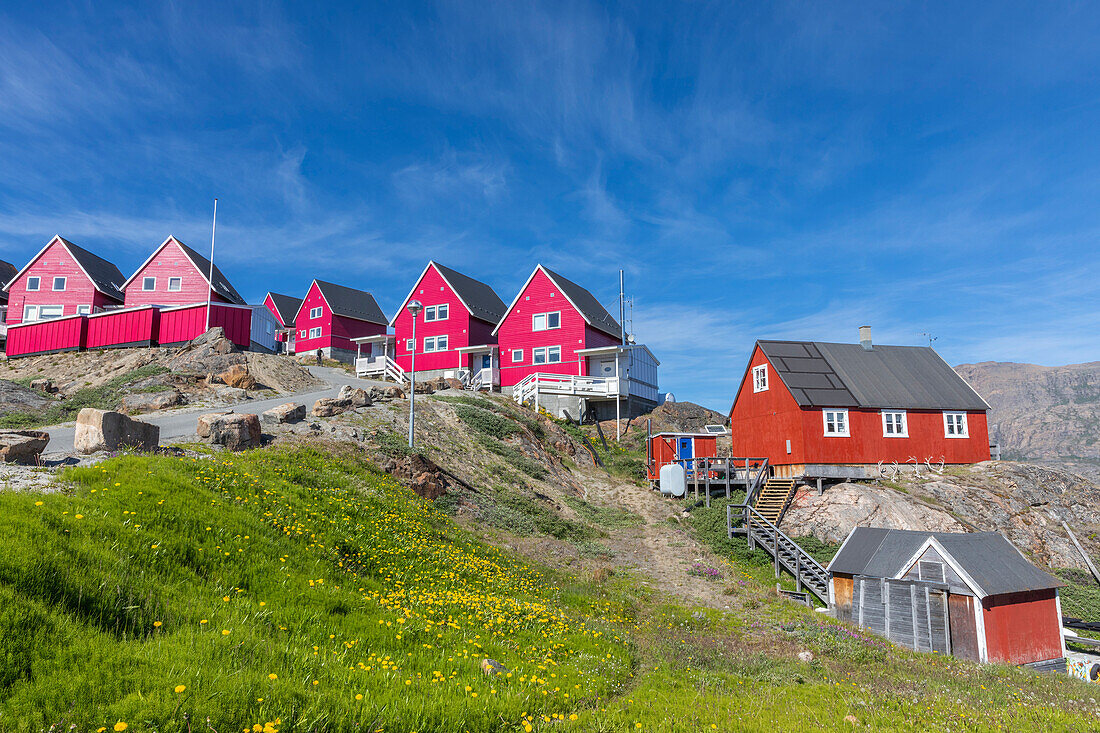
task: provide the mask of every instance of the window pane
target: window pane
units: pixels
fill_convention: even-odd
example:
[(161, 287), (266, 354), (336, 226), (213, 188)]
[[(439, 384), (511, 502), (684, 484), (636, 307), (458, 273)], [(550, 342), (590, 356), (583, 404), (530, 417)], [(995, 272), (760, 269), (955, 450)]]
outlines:
[(551, 347), (548, 352), (549, 356), (548, 361), (553, 363), (560, 362), (561, 355), (560, 351), (560, 347)]
[(441, 351), (447, 350), (448, 346), (448, 336), (440, 336), (437, 340), (437, 349)]
[(547, 319), (547, 328), (558, 328), (560, 325), (560, 313), (556, 312), (548, 314)]
[(447, 319), (449, 310), (448, 305), (439, 305), (437, 311), (437, 317), (439, 320), (443, 320)]
[(53, 281), (53, 290), (64, 290), (66, 285), (66, 278), (62, 277), (55, 277)]
[(35, 291), (39, 290), (40, 286), (40, 277), (29, 277), (27, 281), (27, 289), (31, 291)]
[(155, 278), (147, 277), (143, 279), (143, 290), (150, 291), (155, 289)]
[(546, 319), (544, 314), (538, 314), (533, 317), (533, 330), (539, 331), (541, 330), (545, 330), (546, 326)]

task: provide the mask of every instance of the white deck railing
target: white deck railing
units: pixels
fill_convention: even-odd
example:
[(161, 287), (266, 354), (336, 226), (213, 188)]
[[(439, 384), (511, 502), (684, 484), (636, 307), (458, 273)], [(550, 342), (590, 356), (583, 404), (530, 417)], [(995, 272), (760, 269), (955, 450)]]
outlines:
[(533, 397), (537, 405), (539, 394), (565, 395), (602, 398), (607, 398), (619, 396), (620, 379), (615, 377), (610, 378), (536, 373), (528, 376), (513, 388), (513, 397), (516, 402), (522, 404)]
[(358, 357), (355, 362), (356, 376), (361, 378), (373, 376), (386, 378), (397, 383), (403, 383), (409, 381), (405, 372), (390, 356), (384, 356)]

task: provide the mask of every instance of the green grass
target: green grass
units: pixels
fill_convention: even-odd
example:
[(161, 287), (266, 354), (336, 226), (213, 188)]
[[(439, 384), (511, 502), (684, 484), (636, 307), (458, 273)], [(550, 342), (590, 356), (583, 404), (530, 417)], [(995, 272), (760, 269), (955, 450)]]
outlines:
[[(83, 387), (64, 399), (56, 401), (42, 411), (33, 413), (13, 412), (0, 416), (0, 428), (14, 429), (33, 428), (61, 423), (74, 420), (81, 409), (92, 408), (107, 410), (117, 410), (121, 405), (124, 388), (145, 378), (168, 372), (168, 368), (158, 365), (147, 365), (114, 378), (99, 387)], [(153, 391), (164, 391), (164, 387)]]
[(456, 415), (465, 425), (477, 433), (500, 440), (519, 433), (522, 428), (514, 421), (497, 413), (482, 408), (460, 404), (455, 407)]
[(641, 525), (645, 521), (638, 515), (623, 508), (593, 504), (577, 498), (565, 497), (564, 501), (572, 508), (587, 522), (604, 529), (614, 529)]
[(509, 464), (532, 478), (539, 479), (545, 478), (550, 472), (545, 465), (529, 457), (520, 450), (512, 446), (503, 443), (490, 437), (483, 444), (486, 449), (502, 458)]

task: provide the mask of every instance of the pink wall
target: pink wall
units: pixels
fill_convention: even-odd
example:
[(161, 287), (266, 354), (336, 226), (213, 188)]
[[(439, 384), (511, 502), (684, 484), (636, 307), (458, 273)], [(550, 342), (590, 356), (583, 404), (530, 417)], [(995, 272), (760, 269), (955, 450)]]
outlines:
[[(129, 307), (143, 305), (156, 304), (168, 306), (206, 303), (209, 291), (205, 279), (181, 249), (175, 239), (170, 239), (130, 280), (125, 291), (125, 305)], [(142, 290), (145, 277), (156, 277), (155, 290), (147, 291)], [(182, 288), (178, 291), (169, 291), (169, 282), (171, 277), (180, 277)], [(224, 298), (209, 290), (213, 295), (213, 302), (225, 302)]]
[(88, 317), (85, 347), (90, 349), (117, 346), (151, 345), (157, 340), (160, 311), (152, 306), (135, 309), (125, 309)]
[[(425, 308), (444, 304), (448, 305), (448, 320), (425, 321), (424, 312), (418, 314), (416, 328), (417, 346), (416, 365), (418, 371), (426, 370), (454, 369), (468, 366), (469, 358), (461, 358), (456, 349), (467, 346), (497, 343), (491, 332), (493, 327), (478, 319), (472, 317), (461, 301), (434, 267), (429, 267), (413, 289), (412, 299), (418, 299)], [(395, 340), (397, 352), (396, 361), (405, 370), (411, 369), (411, 354), (407, 344), (412, 334), (412, 318), (406, 308), (407, 301), (402, 303), (394, 324)], [(448, 350), (425, 353), (424, 348), (424, 338), (444, 335), (448, 336)]]
[[(90, 306), (92, 311), (110, 305), (118, 305), (117, 301), (98, 292), (91, 280), (86, 276), (61, 242), (55, 238), (8, 290), (9, 306), (6, 321), (9, 325), (21, 323), (25, 305), (64, 305), (63, 315), (75, 315), (79, 305)], [(67, 278), (64, 291), (52, 291), (54, 276), (63, 276)], [(28, 277), (40, 277), (40, 289), (36, 291), (26, 291)]]
[[(501, 355), (501, 386), (513, 386), (530, 374), (537, 372), (570, 375), (584, 375), (585, 366), (575, 353), (579, 349), (599, 347), (619, 343), (614, 337), (587, 326), (581, 314), (574, 309), (550, 279), (539, 269), (521, 293), (514, 308), (506, 315), (497, 332)], [(536, 332), (532, 330), (532, 315), (560, 310), (560, 328)], [(561, 346), (561, 363), (533, 365), (532, 349), (546, 346)], [(516, 349), (523, 349), (522, 360), (513, 361), (511, 352)]]
[[(349, 339), (384, 334), (387, 326), (340, 316), (333, 316), (316, 283), (313, 283), (306, 295), (296, 321), (296, 339), (295, 354), (308, 356), (308, 352), (326, 348), (334, 348), (355, 351), (357, 346)], [(310, 328), (321, 327), (321, 337), (311, 338), (308, 335)], [(310, 310), (319, 306), (322, 310), (320, 317), (310, 318)]]
[(87, 324), (87, 316), (70, 316), (9, 328), (7, 333), (6, 350), (8, 357), (12, 357), (56, 351), (77, 350), (83, 346)]
[(275, 306), (270, 294), (265, 296), (263, 304), (273, 315), (278, 323), (284, 327), (288, 326), (283, 321), (278, 310)]
[[(179, 343), (189, 341), (204, 333), (206, 326), (206, 305), (202, 304), (188, 307), (177, 308), (161, 311), (157, 340), (160, 345)], [(211, 307), (210, 320), (210, 327), (220, 326), (224, 329), (227, 337), (240, 348), (246, 349), (250, 346), (251, 312), (249, 308), (215, 304)]]

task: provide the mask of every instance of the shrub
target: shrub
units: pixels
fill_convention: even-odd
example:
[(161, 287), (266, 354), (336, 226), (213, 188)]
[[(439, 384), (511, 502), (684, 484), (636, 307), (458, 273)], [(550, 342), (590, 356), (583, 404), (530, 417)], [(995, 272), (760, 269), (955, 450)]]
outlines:
[(541, 479), (549, 475), (549, 471), (545, 465), (529, 457), (518, 449), (495, 440), (490, 439), (484, 443), (487, 450), (505, 459), (509, 464), (535, 479)]
[(468, 427), (475, 431), (493, 438), (503, 439), (520, 431), (520, 427), (513, 421), (496, 413), (477, 407), (461, 404), (455, 407), (456, 414)]

